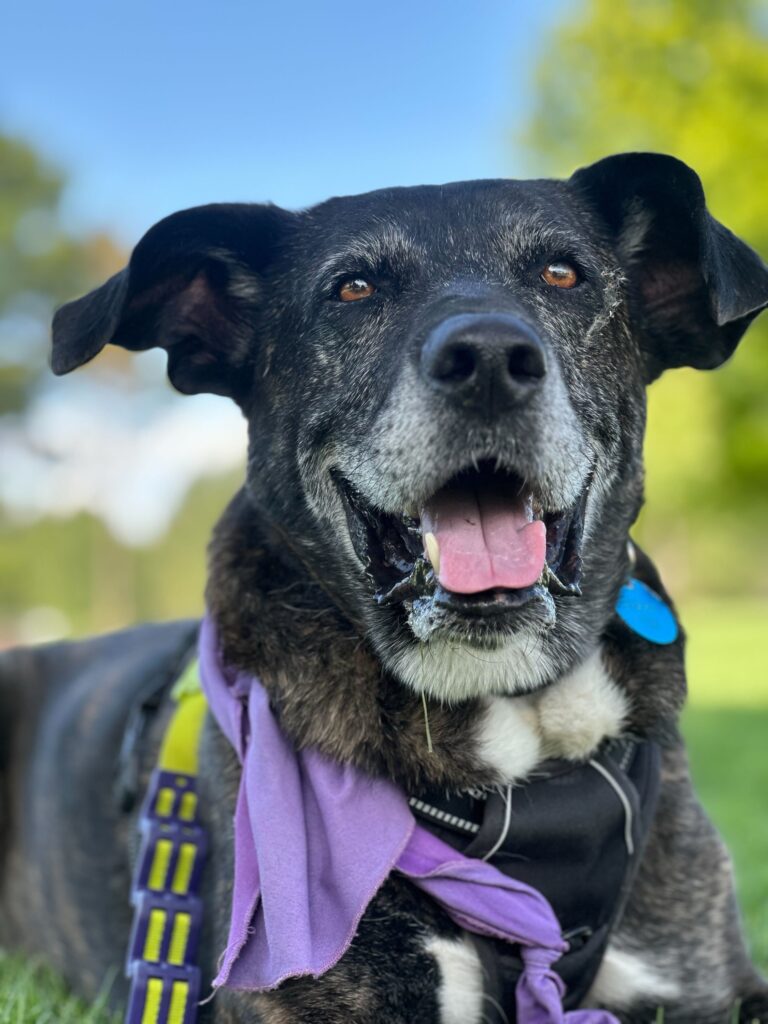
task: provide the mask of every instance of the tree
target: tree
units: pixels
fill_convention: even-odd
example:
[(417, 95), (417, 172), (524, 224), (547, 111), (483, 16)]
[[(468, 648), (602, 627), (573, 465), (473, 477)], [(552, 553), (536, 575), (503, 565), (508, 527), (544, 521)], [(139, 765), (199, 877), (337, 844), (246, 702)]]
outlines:
[[(648, 149), (673, 153), (689, 163), (702, 176), (711, 212), (763, 253), (768, 255), (768, 191), (765, 187), (768, 153), (768, 26), (762, 0), (586, 0), (567, 8), (567, 17), (554, 30), (536, 71), (536, 102), (525, 137), (536, 173), (560, 175), (611, 152)], [(647, 448), (649, 502), (638, 532), (683, 580), (721, 590), (766, 587), (768, 559), (762, 537), (768, 508), (766, 481), (768, 477), (768, 325), (764, 319), (751, 330), (735, 359), (715, 376), (685, 370), (667, 374), (651, 388)]]
[(79, 240), (65, 231), (61, 223), (60, 207), (64, 184), (64, 178), (45, 162), (24, 142), (0, 134), (0, 411), (5, 413), (22, 411), (45, 371), (51, 314), (57, 304), (86, 290), (105, 274), (111, 273), (119, 264), (118, 250), (104, 234)]
[[(25, 142), (0, 134), (0, 444), (7, 453), (10, 437), (24, 436), (29, 409), (51, 378), (47, 368), (51, 318), (55, 305), (88, 289), (122, 265), (122, 255), (107, 236), (98, 234), (79, 239), (64, 228), (60, 211), (65, 179)], [(90, 575), (84, 554), (95, 550), (105, 528), (92, 517), (80, 516), (65, 524), (56, 520), (40, 520), (28, 526), (0, 505), (0, 608), (0, 644), (18, 638), (13, 624), (21, 613), (37, 606), (56, 611), (79, 623), (86, 600), (84, 589)], [(14, 463), (4, 471), (13, 477)]]

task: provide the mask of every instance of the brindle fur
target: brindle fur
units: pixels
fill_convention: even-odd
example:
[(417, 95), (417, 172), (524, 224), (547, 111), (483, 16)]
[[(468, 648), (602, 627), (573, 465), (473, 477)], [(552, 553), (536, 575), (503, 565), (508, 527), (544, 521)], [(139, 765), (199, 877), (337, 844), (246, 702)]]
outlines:
[[(422, 501), (469, 459), (495, 453), (506, 468), (522, 468), (555, 507), (583, 483), (578, 457), (558, 462), (558, 452), (588, 451), (594, 480), (588, 513), (583, 597), (556, 599), (557, 621), (541, 640), (541, 675), (521, 682), (511, 661), (508, 693), (550, 685), (600, 644), (609, 674), (629, 697), (628, 728), (663, 745), (663, 784), (659, 806), (631, 896), (612, 940), (621, 950), (658, 955), (683, 992), (664, 1009), (667, 1024), (725, 1024), (735, 1000), (744, 1000), (739, 1020), (768, 1022), (768, 988), (750, 965), (741, 936), (727, 855), (693, 794), (676, 719), (685, 697), (683, 641), (655, 647), (633, 634), (612, 614), (617, 592), (628, 571), (625, 538), (642, 502), (643, 385), (671, 365), (715, 366), (730, 354), (752, 317), (768, 303), (768, 273), (758, 258), (706, 215), (696, 176), (671, 158), (636, 154), (604, 161), (567, 182), (469, 183), (438, 189), (395, 190), (344, 199), (295, 215), (267, 207), (210, 207), (177, 215), (152, 230), (133, 253), (130, 270), (58, 315), (53, 369), (63, 373), (96, 354), (107, 340), (136, 349), (160, 343), (169, 350), (169, 375), (179, 389), (230, 393), (248, 418), (251, 439), (247, 482), (221, 520), (212, 541), (207, 599), (227, 662), (261, 677), (284, 729), (298, 746), (315, 745), (334, 758), (392, 778), (410, 792), (432, 783), (455, 789), (501, 781), (477, 753), (486, 692), (455, 702), (437, 700), (427, 676), (403, 680), (401, 657), (417, 646), (405, 607), (379, 608), (349, 541), (329, 469), (341, 469), (373, 502), (389, 511)], [(45, 955), (81, 992), (92, 997), (111, 970), (118, 1006), (127, 991), (119, 974), (130, 924), (128, 896), (137, 807), (125, 812), (115, 792), (119, 744), (136, 696), (179, 669), (194, 643), (194, 623), (138, 629), (92, 641), (10, 653), (0, 664), (0, 942)], [(320, 980), (294, 980), (263, 996), (221, 990), (201, 1012), (201, 1020), (271, 1024), (438, 1023), (438, 964), (424, 949), (428, 935), (457, 935), (457, 928), (436, 906), (402, 880), (392, 878), (369, 906), (349, 952)], [(415, 368), (422, 343), (437, 323), (458, 310), (511, 312), (533, 324), (548, 348), (553, 381), (541, 400), (505, 419), (473, 420), (419, 389)], [(232, 876), (231, 826), (239, 767), (225, 739), (209, 719), (201, 747), (202, 806), (211, 838), (202, 962), (208, 982), (225, 941)], [(568, 301), (539, 292), (519, 270), (524, 258), (541, 258), (554, 226), (588, 269), (590, 285)], [(377, 260), (388, 297), (366, 311), (335, 308), (319, 271), (346, 254), (348, 276)], [(141, 739), (137, 786), (145, 785), (170, 708), (166, 701)], [(657, 1008), (650, 1001), (616, 1013), (625, 1024), (654, 1022)], [(655, 569), (641, 552), (636, 573), (664, 594)], [(508, 630), (538, 636), (526, 611)], [(426, 690), (433, 751), (428, 751), (421, 690)]]

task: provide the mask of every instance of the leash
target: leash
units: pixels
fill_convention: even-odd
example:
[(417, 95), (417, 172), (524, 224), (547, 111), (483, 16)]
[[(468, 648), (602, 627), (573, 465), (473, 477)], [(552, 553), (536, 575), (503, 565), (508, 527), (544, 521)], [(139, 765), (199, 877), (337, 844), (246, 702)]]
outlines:
[(199, 683), (197, 660), (192, 661), (171, 690), (175, 705), (140, 815), (141, 842), (130, 894), (134, 912), (126, 968), (131, 990), (124, 1024), (194, 1024), (197, 1018), (201, 973), (197, 960), (203, 911), (199, 888), (207, 846), (206, 832), (199, 822), (197, 784), (199, 739), (207, 705)]

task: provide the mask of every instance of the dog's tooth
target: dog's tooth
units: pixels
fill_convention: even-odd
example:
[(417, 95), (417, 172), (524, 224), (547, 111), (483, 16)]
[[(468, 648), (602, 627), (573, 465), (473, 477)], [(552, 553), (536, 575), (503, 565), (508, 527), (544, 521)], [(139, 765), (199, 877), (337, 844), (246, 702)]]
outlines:
[(434, 533), (428, 531), (424, 536), (424, 540), (427, 556), (433, 568), (435, 573), (439, 573), (440, 561), (440, 554), (439, 543)]

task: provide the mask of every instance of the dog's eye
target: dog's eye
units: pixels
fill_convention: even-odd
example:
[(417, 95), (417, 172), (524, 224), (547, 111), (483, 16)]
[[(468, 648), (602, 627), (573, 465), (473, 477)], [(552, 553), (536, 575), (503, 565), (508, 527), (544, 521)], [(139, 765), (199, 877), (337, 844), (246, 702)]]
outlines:
[(542, 280), (548, 285), (559, 288), (568, 289), (575, 287), (579, 282), (580, 278), (577, 270), (570, 262), (563, 260), (556, 260), (547, 264), (541, 274)]
[(338, 298), (344, 302), (352, 302), (367, 298), (374, 294), (376, 290), (375, 286), (365, 279), (361, 277), (346, 279), (339, 285), (337, 290)]

